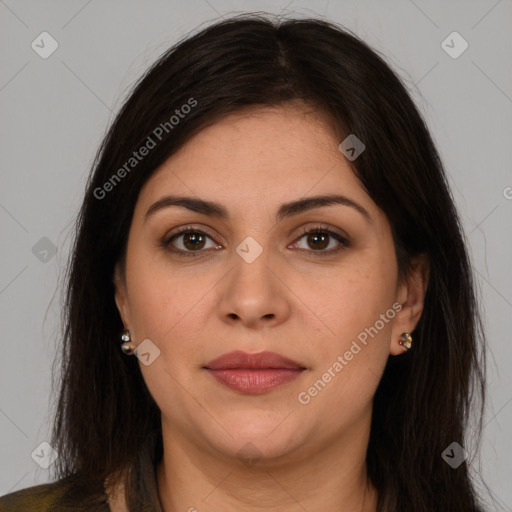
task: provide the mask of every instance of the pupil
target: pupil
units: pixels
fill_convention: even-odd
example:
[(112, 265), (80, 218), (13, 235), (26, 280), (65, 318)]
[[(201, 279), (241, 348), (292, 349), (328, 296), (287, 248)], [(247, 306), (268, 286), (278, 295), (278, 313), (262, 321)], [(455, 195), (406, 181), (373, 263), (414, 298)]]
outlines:
[[(201, 235), (197, 233), (193, 233), (185, 235), (185, 239), (184, 242), (186, 247), (188, 248), (197, 249), (202, 240), (202, 235)], [(189, 243), (191, 243), (191, 247), (189, 247)]]
[(317, 244), (316, 247), (317, 248), (324, 249), (328, 244), (325, 243), (327, 236), (324, 234), (319, 234), (318, 233), (310, 235), (310, 241), (313, 240), (314, 240), (314, 244), (318, 242), (320, 240), (319, 239), (323, 238), (323, 242), (324, 242), (320, 248)]

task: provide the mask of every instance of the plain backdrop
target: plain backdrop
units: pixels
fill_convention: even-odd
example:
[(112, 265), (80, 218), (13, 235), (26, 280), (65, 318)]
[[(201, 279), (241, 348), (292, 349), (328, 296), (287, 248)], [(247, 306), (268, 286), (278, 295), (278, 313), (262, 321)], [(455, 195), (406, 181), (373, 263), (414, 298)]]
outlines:
[[(480, 467), (476, 468), (489, 485), (495, 501), (512, 511), (512, 444), (508, 442), (512, 433), (512, 346), (510, 334), (512, 311), (512, 66), (512, 4), (511, 0), (435, 1), (410, 0), (270, 1), (191, 0), (187, 1), (85, 0), (0, 0), (0, 108), (1, 187), (0, 194), (1, 263), (0, 268), (1, 348), (0, 365), (0, 495), (49, 480), (49, 470), (40, 468), (31, 455), (49, 438), (52, 366), (60, 333), (60, 280), (68, 255), (72, 224), (82, 199), (86, 178), (98, 145), (132, 84), (164, 50), (183, 36), (227, 15), (250, 11), (263, 11), (301, 17), (323, 17), (348, 27), (381, 53), (407, 84), (438, 145), (464, 225), (485, 317), (489, 348), (489, 401), (486, 411)], [(58, 48), (46, 58), (41, 57), (56, 44)]]

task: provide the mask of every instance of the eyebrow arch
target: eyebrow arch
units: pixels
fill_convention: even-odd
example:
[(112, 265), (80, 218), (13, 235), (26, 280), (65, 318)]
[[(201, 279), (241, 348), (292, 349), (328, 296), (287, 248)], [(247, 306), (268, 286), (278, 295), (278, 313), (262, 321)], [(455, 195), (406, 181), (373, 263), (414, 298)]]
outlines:
[[(339, 195), (319, 195), (281, 204), (276, 214), (276, 219), (280, 221), (288, 217), (294, 216), (312, 209), (338, 204), (351, 207), (363, 215), (368, 222), (372, 224), (372, 218), (366, 209), (358, 203), (345, 196)], [(174, 196), (170, 195), (161, 198), (150, 206), (145, 215), (145, 221), (158, 211), (171, 206), (177, 206), (188, 209), (197, 213), (225, 220), (229, 219), (229, 214), (226, 208), (219, 203), (187, 196)]]

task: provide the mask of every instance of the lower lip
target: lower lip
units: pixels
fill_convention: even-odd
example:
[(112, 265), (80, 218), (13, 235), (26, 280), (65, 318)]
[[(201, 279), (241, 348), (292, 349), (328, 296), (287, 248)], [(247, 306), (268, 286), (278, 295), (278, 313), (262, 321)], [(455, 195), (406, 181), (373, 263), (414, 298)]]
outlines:
[(303, 369), (289, 369), (282, 368), (278, 369), (234, 369), (216, 370), (208, 369), (208, 372), (212, 375), (222, 384), (234, 390), (249, 394), (261, 394), (295, 379), (302, 373)]

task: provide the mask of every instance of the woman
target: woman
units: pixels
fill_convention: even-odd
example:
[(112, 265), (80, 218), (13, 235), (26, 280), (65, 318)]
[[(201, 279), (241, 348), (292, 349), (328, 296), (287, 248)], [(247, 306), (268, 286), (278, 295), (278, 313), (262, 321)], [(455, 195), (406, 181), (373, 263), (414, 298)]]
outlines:
[(424, 511), (467, 512), (477, 510), (479, 501), (470, 479), (466, 428), (474, 403), (479, 404), (477, 422), (481, 429), (485, 378), (484, 341), (461, 227), (438, 154), (426, 127), (404, 86), (384, 61), (363, 42), (336, 25), (314, 19), (277, 21), (256, 14), (224, 20), (177, 44), (162, 56), (138, 83), (115, 120), (98, 153), (78, 221), (69, 274), (61, 388), (51, 445), (57, 451), (56, 482), (18, 491), (1, 499), (2, 510), (201, 511), (257, 510)]

